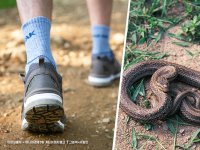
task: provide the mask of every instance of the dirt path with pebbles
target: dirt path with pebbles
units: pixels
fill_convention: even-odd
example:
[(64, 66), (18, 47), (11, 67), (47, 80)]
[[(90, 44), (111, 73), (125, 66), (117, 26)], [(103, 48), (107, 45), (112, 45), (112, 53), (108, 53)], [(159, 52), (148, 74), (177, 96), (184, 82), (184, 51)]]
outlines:
[[(0, 149), (54, 149), (92, 149), (99, 150), (111, 149), (113, 137), (113, 132), (115, 117), (118, 88), (119, 81), (114, 82), (110, 87), (104, 88), (94, 88), (88, 85), (86, 81), (90, 65), (90, 55), (91, 43), (89, 23), (85, 1), (64, 1), (58, 0), (53, 2), (55, 3), (53, 19), (52, 34), (52, 45), (53, 53), (59, 68), (59, 70), (63, 77), (64, 99), (64, 108), (68, 119), (65, 132), (62, 134), (47, 135), (41, 134), (35, 134), (21, 131), (20, 127), (21, 123), (21, 119), (20, 117), (23, 94), (23, 85), (18, 77), (18, 73), (24, 71), (24, 64), (26, 60), (25, 53), (25, 48), (23, 43), (18, 15), (16, 8), (5, 10), (0, 10), (0, 34), (0, 89)], [(111, 42), (112, 48), (115, 52), (117, 59), (121, 60), (123, 45), (124, 33), (127, 7), (127, 2), (123, 0), (116, 0), (114, 6), (113, 22), (112, 24), (113, 30), (111, 36)], [(41, 141), (48, 143), (46, 144), (41, 143), (39, 144), (25, 144), (27, 140), (32, 142)], [(80, 142), (87, 142), (84, 144), (73, 144), (73, 141)], [(65, 141), (65, 143), (56, 144), (56, 141), (62, 142)], [(53, 141), (56, 140), (54, 143), (50, 144), (49, 141)], [(15, 142), (15, 145), (9, 143)]]

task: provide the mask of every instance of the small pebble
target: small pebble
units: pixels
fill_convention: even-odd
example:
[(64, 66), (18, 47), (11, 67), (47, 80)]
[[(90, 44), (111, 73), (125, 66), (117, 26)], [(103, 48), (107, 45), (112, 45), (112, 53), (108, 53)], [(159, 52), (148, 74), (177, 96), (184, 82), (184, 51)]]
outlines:
[(107, 129), (105, 129), (105, 132), (109, 132), (109, 130)]
[(4, 133), (9, 133), (10, 131), (9, 130), (5, 130)]
[(185, 129), (180, 129), (180, 131), (179, 131), (182, 135), (185, 131)]
[(168, 127), (166, 123), (164, 123), (163, 126), (163, 130), (166, 131), (168, 130)]
[(72, 114), (71, 118), (72, 116), (72, 118), (76, 117), (76, 114)]
[(7, 117), (8, 115), (8, 113), (4, 113), (4, 115), (2, 116)]
[(197, 146), (195, 145), (194, 145), (190, 148), (193, 150), (194, 149), (195, 150)]
[(60, 46), (62, 46), (65, 42), (65, 40), (60, 36), (54, 36), (53, 38), (52, 36), (52, 41), (56, 44)]
[(112, 40), (117, 44), (122, 44), (124, 41), (124, 34), (120, 33), (117, 33), (113, 35)]
[(104, 118), (102, 121), (102, 123), (110, 123), (111, 121), (111, 119), (109, 118)]
[(70, 47), (70, 43), (66, 42), (64, 44), (64, 48), (66, 49)]
[(99, 133), (98, 129), (97, 131), (96, 129), (96, 133)]
[(113, 136), (111, 136), (106, 134), (105, 136), (109, 139), (113, 139)]

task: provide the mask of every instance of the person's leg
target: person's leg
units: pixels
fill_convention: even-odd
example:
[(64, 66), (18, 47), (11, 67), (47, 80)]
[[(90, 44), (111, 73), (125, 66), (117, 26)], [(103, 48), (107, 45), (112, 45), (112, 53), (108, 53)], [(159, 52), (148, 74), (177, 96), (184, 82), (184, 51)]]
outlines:
[(52, 0), (36, 0), (38, 1), (29, 0), (23, 1), (25, 0), (17, 0), (18, 12), (19, 10), (20, 17), (22, 24), (26, 23), (29, 20), (36, 17), (41, 16), (48, 18), (50, 20), (51, 20), (52, 14)]
[(56, 68), (56, 65), (51, 52), (50, 43), (50, 33), (51, 25), (52, 5), (52, 0), (36, 0), (38, 1), (30, 0), (25, 0), (27, 1), (21, 0), (17, 0), (17, 3), (20, 16), (22, 24), (22, 27), (26, 49), (27, 59), (26, 71), (27, 73), (31, 64), (37, 62), (39, 57), (45, 57), (45, 62), (51, 62)]
[(120, 65), (116, 60), (111, 49), (110, 50), (109, 40), (110, 28), (110, 24), (112, 8), (112, 4), (113, 0), (87, 0), (88, 7), (92, 29), (92, 38), (93, 42), (92, 47), (92, 65), (90, 74), (88, 78), (89, 83), (94, 86), (106, 86), (111, 84), (113, 80), (119, 77), (120, 75)]
[(90, 18), (91, 24), (92, 26), (97, 25), (101, 25), (110, 26), (111, 15), (112, 11), (112, 6), (113, 0), (87, 0), (87, 2)]
[(112, 55), (109, 44), (110, 23), (112, 10), (112, 1), (114, 0), (87, 0), (87, 2), (90, 18), (92, 29), (93, 46), (92, 51), (93, 56), (105, 55), (111, 59), (112, 59)]
[(64, 113), (62, 101), (62, 80), (61, 76), (57, 73), (56, 66), (55, 62), (52, 55), (50, 47), (50, 34), (51, 22), (52, 4), (52, 0), (17, 0), (18, 8), (22, 24), (22, 29), (25, 43), (27, 58), (26, 70), (26, 74), (22, 75), (22, 79), (25, 85), (25, 91), (22, 112), (22, 130), (29, 130), (37, 132), (62, 132), (64, 129), (64, 123), (62, 120)]

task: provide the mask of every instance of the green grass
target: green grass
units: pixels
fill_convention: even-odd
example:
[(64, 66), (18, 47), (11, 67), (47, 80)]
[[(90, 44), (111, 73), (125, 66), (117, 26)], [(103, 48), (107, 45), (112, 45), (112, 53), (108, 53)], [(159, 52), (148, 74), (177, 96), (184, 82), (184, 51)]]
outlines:
[[(150, 48), (161, 40), (166, 31), (180, 23), (182, 29), (177, 33), (169, 33), (168, 36), (181, 40), (182, 42), (173, 41), (173, 44), (184, 47), (188, 47), (190, 46), (189, 42), (194, 43), (200, 43), (200, 0), (181, 0), (183, 1), (175, 0), (132, 0), (130, 4), (130, 12), (128, 24), (127, 41), (127, 47), (126, 45), (124, 68), (125, 70), (136, 63), (146, 60), (153, 59), (161, 59), (167, 56), (167, 53), (152, 52), (148, 52), (149, 48)], [(173, 9), (177, 9), (177, 7), (182, 7), (183, 9), (176, 13), (171, 13)], [(143, 45), (141, 49), (141, 44)]]
[(168, 7), (170, 7), (175, 4), (172, 0), (167, 1), (165, 0), (161, 1), (157, 0), (150, 1), (142, 0), (137, 0), (135, 1), (131, 1), (130, 7), (130, 11), (128, 27), (128, 32), (127, 36), (128, 42), (132, 43), (133, 45), (147, 43), (148, 45), (153, 41), (158, 42), (161, 38), (163, 34), (170, 26), (175, 24), (179, 22), (179, 19), (173, 19), (166, 16), (167, 10), (168, 12)]
[(185, 40), (186, 41), (200, 44), (200, 15), (195, 15), (192, 19), (187, 21), (187, 22), (183, 24), (180, 32), (179, 35), (183, 37)]
[[(156, 142), (156, 150), (163, 149), (161, 150), (166, 150), (166, 149), (158, 139), (153, 136), (145, 134), (138, 134), (136, 133), (134, 128), (132, 128), (132, 141), (131, 145), (132, 145), (131, 147), (135, 150), (142, 150), (147, 143), (148, 141), (152, 141)], [(142, 146), (138, 148), (138, 140), (145, 140), (145, 142), (143, 142)]]
[(177, 42), (176, 41), (172, 42), (173, 44), (184, 47), (189, 47), (189, 44), (184, 42)]
[(131, 66), (139, 62), (147, 60), (158, 60), (168, 56), (167, 53), (153, 52), (147, 51), (147, 50), (131, 49), (128, 45), (127, 48), (125, 52), (125, 61), (124, 68), (125, 70), (129, 68)]
[[(153, 141), (157, 144), (156, 145), (155, 149), (161, 150), (159, 149), (166, 150), (165, 146), (161, 143), (163, 142), (159, 140), (159, 139), (151, 135), (141, 133), (137, 133), (134, 128), (135, 127), (132, 127), (131, 138), (131, 142), (129, 142), (131, 145), (132, 149), (137, 150), (144, 150), (144, 146), (146, 145), (148, 141)], [(180, 125), (178, 119), (180, 117), (176, 117), (177, 122), (176, 120), (175, 124), (171, 122), (169, 124), (168, 122), (168, 127), (169, 127), (171, 132), (172, 132), (174, 138), (172, 148), (174, 150), (176, 150), (176, 148), (180, 148), (184, 150), (190, 150), (191, 147), (196, 143), (200, 143), (200, 128), (193, 132), (191, 136), (189, 141), (186, 144), (182, 145), (177, 145), (176, 141), (177, 139), (177, 133), (179, 126)], [(138, 145), (139, 139), (141, 142), (141, 140), (143, 141), (141, 146)]]
[(132, 148), (136, 149), (137, 147), (137, 140), (136, 133), (134, 128), (132, 128)]
[[(127, 41), (125, 53), (124, 57), (124, 70), (139, 62), (147, 60), (158, 60), (163, 58), (168, 57), (168, 54), (154, 51), (148, 51), (156, 44), (162, 39), (165, 34), (168, 36), (179, 40), (174, 41), (171, 43), (180, 46), (184, 48), (186, 54), (192, 58), (197, 56), (200, 52), (198, 49), (195, 53), (190, 51), (189, 48), (193, 43), (200, 43), (200, 0), (136, 0), (132, 0), (130, 4), (130, 12), (128, 24)], [(177, 114), (175, 116), (168, 118), (166, 123), (168, 128), (172, 134), (174, 140), (173, 144), (170, 148), (175, 150), (178, 146), (179, 147), (185, 150), (189, 150), (191, 146), (195, 143), (200, 142), (199, 138), (197, 138), (200, 131), (198, 130), (191, 135), (191, 139), (184, 145), (179, 145), (176, 143), (177, 139), (177, 131), (181, 125), (188, 126), (192, 125), (191, 124), (184, 122)], [(132, 140), (128, 142), (132, 148), (138, 150), (142, 150), (147, 143), (147, 141), (153, 141), (156, 143), (156, 147), (153, 149), (167, 149), (162, 145), (162, 141), (159, 141), (159, 139), (150, 135), (138, 133), (133, 127), (132, 129), (131, 138)], [(128, 93), (130, 97), (133, 102), (146, 108), (150, 108), (150, 103), (146, 96), (145, 88), (144, 87), (145, 79), (142, 79), (133, 85), (128, 89)], [(181, 28), (175, 33), (170, 33), (166, 34), (167, 30), (179, 24)], [(146, 130), (153, 130), (154, 125), (150, 124), (146, 124), (142, 123), (142, 124)], [(132, 117), (127, 116), (125, 120), (125, 124), (128, 125)], [(138, 144), (138, 140), (142, 140), (144, 142), (141, 146)], [(176, 12), (172, 14), (173, 10), (177, 10), (178, 7), (183, 8)]]
[(184, 150), (190, 150), (190, 147), (195, 143), (200, 143), (200, 128), (198, 129), (194, 132), (193, 131), (192, 135), (190, 139), (186, 144), (182, 145), (176, 145), (176, 147), (182, 148)]
[[(150, 0), (152, 1), (146, 0), (132, 0), (130, 6), (130, 12), (128, 25), (127, 42), (132, 44), (133, 45), (147, 43), (147, 45), (151, 44), (153, 42), (157, 43), (163, 36), (163, 35), (167, 30), (176, 25), (183, 22), (186, 19), (188, 19), (188, 22), (182, 25), (182, 34), (183, 34), (190, 37), (190, 40), (199, 40), (199, 36), (200, 14), (199, 16), (200, 8), (200, 2), (197, 0), (185, 0), (181, 1), (175, 0)], [(178, 12), (180, 14), (170, 14), (171, 11), (172, 13), (172, 9), (176, 9), (176, 7), (180, 7), (181, 5), (184, 9), (182, 11)]]
[(0, 9), (2, 9), (11, 8), (16, 6), (16, 0), (1, 0), (0, 5)]
[[(184, 43), (184, 42), (188, 42), (196, 44), (200, 44), (200, 15), (196, 15), (194, 16), (192, 17), (194, 18), (189, 19), (184, 23), (181, 25), (181, 29), (177, 32), (179, 33), (173, 34), (169, 34), (170, 37), (173, 37), (182, 41), (185, 41), (180, 43), (183, 43), (179, 46), (188, 47), (184, 45), (188, 43)], [(200, 14), (200, 9), (199, 11)], [(198, 7), (200, 8), (200, 6)]]

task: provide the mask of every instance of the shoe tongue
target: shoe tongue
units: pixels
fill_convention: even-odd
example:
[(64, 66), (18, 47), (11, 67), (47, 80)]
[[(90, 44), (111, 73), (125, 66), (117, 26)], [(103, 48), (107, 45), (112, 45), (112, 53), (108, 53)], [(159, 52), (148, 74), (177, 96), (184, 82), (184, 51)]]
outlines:
[(32, 63), (29, 68), (29, 70), (26, 75), (27, 76), (34, 70), (38, 68), (40, 66), (44, 65), (45, 63), (45, 58), (43, 57), (38, 57), (38, 63)]
[(39, 65), (45, 64), (44, 63), (45, 61), (43, 57), (39, 57)]

